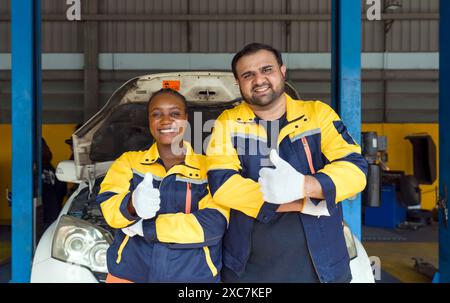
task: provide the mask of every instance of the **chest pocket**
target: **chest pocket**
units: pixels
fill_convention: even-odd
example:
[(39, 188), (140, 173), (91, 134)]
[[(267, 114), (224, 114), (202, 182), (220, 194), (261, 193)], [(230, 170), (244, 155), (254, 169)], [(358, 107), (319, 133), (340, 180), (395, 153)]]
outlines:
[(192, 193), (191, 184), (187, 182), (186, 185), (186, 190), (185, 207), (185, 213), (187, 214), (191, 213), (192, 201)]
[(314, 129), (301, 132), (294, 132), (285, 137), (280, 144), (280, 155), (296, 168), (296, 170), (304, 174), (314, 174), (324, 166), (325, 162), (321, 150), (321, 134), (320, 129)]
[(250, 134), (240, 133), (232, 133), (231, 137), (234, 149), (235, 148), (238, 155), (257, 155), (259, 151), (263, 148), (267, 146), (267, 139), (263, 137)]
[(315, 174), (318, 168), (322, 168), (324, 164), (323, 162), (321, 150), (321, 132), (320, 128), (316, 128), (311, 130), (305, 131), (295, 135), (290, 138), (291, 142), (295, 147), (296, 149), (304, 151), (301, 153), (297, 153), (298, 156), (300, 156), (300, 160), (306, 161), (308, 165), (309, 173)]
[(177, 175), (175, 179), (175, 191), (176, 201), (171, 201), (171, 203), (175, 204), (177, 209), (172, 212), (178, 212), (191, 213), (197, 211), (199, 207), (198, 203), (202, 198), (208, 194), (207, 184), (207, 180), (197, 179), (193, 179), (187, 178), (183, 176)]

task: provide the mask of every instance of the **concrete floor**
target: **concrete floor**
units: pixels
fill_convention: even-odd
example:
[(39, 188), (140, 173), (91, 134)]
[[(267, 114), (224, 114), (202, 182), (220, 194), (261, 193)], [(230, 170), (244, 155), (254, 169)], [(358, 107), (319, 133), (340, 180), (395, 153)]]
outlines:
[[(415, 231), (411, 230), (383, 229), (379, 229), (380, 239), (385, 236), (389, 235), (388, 232), (393, 235), (391, 238), (387, 237), (386, 239), (394, 239), (386, 241), (364, 241), (364, 226), (363, 229), (363, 244), (369, 256), (376, 256), (380, 258), (382, 270), (395, 279), (402, 283), (431, 283), (432, 278), (420, 273), (414, 269), (415, 262), (412, 258), (420, 258), (437, 268), (438, 266), (439, 247), (438, 238), (438, 226), (436, 222), (431, 225)], [(371, 234), (375, 235), (377, 230), (371, 230)]]
[(369, 256), (376, 256), (380, 258), (382, 269), (403, 283), (431, 283), (432, 279), (418, 272), (414, 268), (415, 261), (411, 257), (418, 257), (438, 268), (438, 243), (413, 243), (373, 242), (369, 242), (363, 244)]

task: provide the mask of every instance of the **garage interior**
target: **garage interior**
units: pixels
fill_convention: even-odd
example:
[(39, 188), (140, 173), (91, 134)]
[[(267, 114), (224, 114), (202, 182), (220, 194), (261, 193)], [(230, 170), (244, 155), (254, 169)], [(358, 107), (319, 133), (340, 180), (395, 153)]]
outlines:
[[(40, 153), (41, 143), (36, 139), (42, 135), (53, 155), (51, 162), (54, 167), (71, 156), (71, 148), (67, 141), (79, 125), (83, 124), (104, 106), (113, 92), (129, 79), (146, 74), (190, 70), (206, 70), (229, 71), (232, 55), (248, 43), (257, 41), (269, 44), (282, 51), (288, 71), (287, 79), (296, 89), (303, 100), (321, 100), (333, 106), (339, 113), (353, 137), (364, 144), (363, 153), (372, 168), (374, 186), (354, 200), (344, 202), (344, 217), (354, 233), (361, 241), (375, 267), (380, 261), (381, 271), (375, 273), (377, 283), (417, 283), (450, 282), (449, 245), (450, 240), (445, 219), (450, 151), (448, 124), (450, 89), (446, 84), (450, 78), (450, 41), (439, 38), (450, 34), (450, 3), (445, 0), (381, 0), (381, 20), (369, 20), (367, 14), (372, 6), (365, 1), (315, 0), (128, 0), (81, 0), (81, 20), (67, 20), (71, 5), (59, 0), (22, 1), (20, 9), (14, 1), (0, 1), (0, 168), (0, 283), (29, 282), (33, 251), (45, 229), (42, 212), (38, 194), (32, 187), (37, 186), (32, 167)], [(29, 90), (33, 98), (22, 100), (21, 91)], [(360, 26), (353, 26), (359, 18)]]

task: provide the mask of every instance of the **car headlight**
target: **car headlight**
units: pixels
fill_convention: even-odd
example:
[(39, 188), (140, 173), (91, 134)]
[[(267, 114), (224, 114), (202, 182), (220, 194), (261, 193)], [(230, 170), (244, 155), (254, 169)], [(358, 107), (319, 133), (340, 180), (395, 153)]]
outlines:
[(106, 252), (112, 242), (112, 237), (107, 231), (102, 228), (71, 216), (63, 215), (60, 219), (54, 235), (52, 247), (52, 257), (58, 260), (79, 265), (86, 267), (95, 272), (107, 273)]
[(345, 222), (344, 224), (344, 235), (347, 248), (350, 259), (351, 260), (357, 257), (357, 251), (353, 235), (349, 227)]

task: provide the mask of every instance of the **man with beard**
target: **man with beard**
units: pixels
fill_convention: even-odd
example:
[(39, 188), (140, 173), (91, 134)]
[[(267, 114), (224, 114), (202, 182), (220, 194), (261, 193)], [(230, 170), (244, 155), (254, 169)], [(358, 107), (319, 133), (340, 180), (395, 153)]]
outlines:
[(340, 202), (362, 191), (366, 185), (367, 163), (361, 155), (361, 151), (336, 113), (327, 105), (319, 101), (295, 100), (284, 92), (286, 69), (279, 51), (268, 45), (253, 43), (246, 46), (233, 57), (232, 69), (244, 101), (234, 108), (224, 111), (216, 121), (207, 152), (208, 183), (215, 202), (232, 209), (228, 229), (224, 237), (222, 278), (224, 282), (349, 282), (351, 278), (349, 259), (343, 232), (343, 216)]

